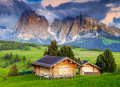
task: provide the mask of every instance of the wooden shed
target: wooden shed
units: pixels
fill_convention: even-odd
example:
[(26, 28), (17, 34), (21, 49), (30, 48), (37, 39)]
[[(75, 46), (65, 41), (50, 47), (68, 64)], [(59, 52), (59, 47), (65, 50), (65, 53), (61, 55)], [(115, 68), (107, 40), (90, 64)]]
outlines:
[(99, 75), (100, 73), (100, 68), (97, 66), (85, 60), (80, 63), (81, 67), (80, 65), (79, 70), (80, 75)]
[(75, 75), (75, 69), (77, 65), (81, 65), (80, 64), (67, 57), (52, 56), (47, 56), (49, 55), (45, 56), (42, 58), (32, 63), (33, 68), (33, 72), (37, 75), (51, 75), (49, 76), (53, 78), (68, 77), (74, 77)]

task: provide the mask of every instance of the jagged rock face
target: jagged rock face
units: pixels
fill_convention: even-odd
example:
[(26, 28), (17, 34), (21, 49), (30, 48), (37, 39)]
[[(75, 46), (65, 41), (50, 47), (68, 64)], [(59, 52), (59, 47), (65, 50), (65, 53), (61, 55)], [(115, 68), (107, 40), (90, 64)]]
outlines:
[[(106, 25), (102, 23), (97, 21), (83, 13), (81, 13), (80, 16), (77, 17), (73, 19), (74, 18), (69, 17), (65, 18), (62, 22), (62, 25), (60, 21), (60, 25), (60, 26), (59, 28), (57, 24), (59, 24), (59, 23), (56, 23), (56, 21), (53, 22), (52, 27), (54, 28), (53, 32), (55, 33), (60, 31), (59, 36), (57, 33), (58, 41), (63, 42), (71, 42), (77, 39), (84, 38), (94, 38), (99, 36), (100, 35), (105, 35), (107, 34), (119, 37), (120, 35), (120, 29), (113, 27), (109, 27)], [(55, 22), (56, 24), (54, 24)]]
[(74, 19), (70, 17), (68, 17), (64, 19), (62, 23), (62, 27), (59, 35), (59, 40), (64, 43), (67, 39), (66, 39), (68, 36), (73, 25), (74, 21)]
[(22, 15), (18, 22), (16, 26), (16, 36), (19, 38), (26, 40), (28, 40), (32, 38), (37, 38), (46, 39), (50, 38), (50, 35), (47, 30), (48, 30), (49, 24), (45, 17), (41, 16), (36, 14), (35, 11), (25, 11)]
[(51, 25), (50, 28), (51, 26), (51, 31), (57, 34), (58, 32), (59, 34), (60, 29), (61, 31), (62, 25), (62, 21), (58, 19), (55, 19)]
[(50, 25), (44, 16), (40, 16), (38, 15), (33, 11), (25, 11), (22, 15), (18, 22), (16, 26), (16, 37), (26, 40), (28, 40), (32, 38), (36, 39), (40, 38), (41, 39), (47, 40), (45, 39), (56, 39), (59, 43), (63, 44), (62, 43), (74, 42), (72, 41), (78, 40), (82, 38), (94, 38), (99, 36), (100, 35), (112, 35), (118, 37), (120, 37), (120, 29), (113, 27), (109, 27), (106, 25), (102, 23), (97, 21), (83, 13), (80, 14), (80, 16), (74, 18), (70, 17), (67, 17), (61, 21), (62, 20), (56, 19), (55, 19), (51, 25)]

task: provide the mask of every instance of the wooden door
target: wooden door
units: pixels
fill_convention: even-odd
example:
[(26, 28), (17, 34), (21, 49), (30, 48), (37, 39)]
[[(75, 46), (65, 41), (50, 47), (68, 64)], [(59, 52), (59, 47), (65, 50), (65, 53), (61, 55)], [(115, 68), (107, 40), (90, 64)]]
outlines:
[(68, 66), (60, 66), (59, 69), (59, 77), (64, 77), (68, 75)]
[(64, 67), (64, 76), (68, 76), (68, 67), (66, 67), (68, 66)]

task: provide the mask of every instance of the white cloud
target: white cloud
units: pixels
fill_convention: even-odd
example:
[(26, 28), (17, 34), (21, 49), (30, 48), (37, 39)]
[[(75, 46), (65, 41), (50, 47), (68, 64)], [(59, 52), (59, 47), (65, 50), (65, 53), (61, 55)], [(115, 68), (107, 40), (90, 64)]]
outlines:
[(63, 3), (71, 2), (75, 2), (82, 3), (90, 1), (99, 1), (97, 0), (44, 0), (41, 2), (43, 7), (45, 7), (49, 5), (50, 3), (52, 7), (53, 6), (54, 7), (59, 5)]
[(54, 14), (54, 11), (49, 11), (45, 9), (38, 9), (37, 12), (39, 14), (45, 16), (45, 18), (50, 22), (48, 23), (52, 23), (55, 18), (60, 18), (58, 16)]
[(60, 5), (62, 3), (71, 2), (73, 0), (44, 0), (41, 2), (44, 7), (49, 5), (50, 4), (54, 7)]
[(82, 3), (90, 1), (100, 1), (98, 0), (73, 0), (73, 2), (77, 2)]
[(109, 26), (116, 26), (116, 27), (120, 28), (120, 24), (114, 23), (113, 20), (114, 17), (119, 18), (120, 18), (120, 7), (114, 7), (114, 5), (112, 4), (108, 4), (105, 6), (110, 7), (111, 7), (111, 9), (106, 15), (105, 19), (101, 20), (102, 23), (104, 23)]
[(15, 19), (19, 19), (15, 16), (13, 15), (6, 15), (8, 14), (4, 15), (6, 14), (2, 15), (4, 14), (0, 15), (0, 26), (7, 26), (7, 30), (8, 29), (12, 30), (15, 29), (15, 26), (18, 20)]

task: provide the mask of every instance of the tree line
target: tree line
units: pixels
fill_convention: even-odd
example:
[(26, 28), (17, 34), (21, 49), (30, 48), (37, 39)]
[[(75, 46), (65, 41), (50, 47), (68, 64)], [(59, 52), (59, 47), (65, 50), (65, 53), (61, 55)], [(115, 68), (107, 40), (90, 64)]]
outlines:
[[(14, 58), (12, 53), (6, 53), (3, 57), (4, 60), (9, 61), (11, 62), (8, 63), (7, 61), (3, 67), (4, 68), (8, 66), (9, 65), (13, 64), (17, 62), (23, 61), (24, 64), (26, 60), (26, 57), (24, 55), (22, 59), (20, 58), (19, 57), (17, 53), (15, 57)], [(29, 61), (28, 62), (29, 64)]]
[(82, 48), (81, 51), (104, 51), (102, 49), (94, 48), (89, 49), (84, 47), (81, 47), (77, 45), (71, 45), (70, 47), (73, 49), (78, 48)]
[(10, 50), (17, 49), (26, 50), (30, 50), (30, 47), (28, 46), (34, 47), (40, 49), (39, 45), (32, 43), (23, 43), (11, 41), (8, 41), (0, 40), (1, 45), (0, 46), (0, 50)]

